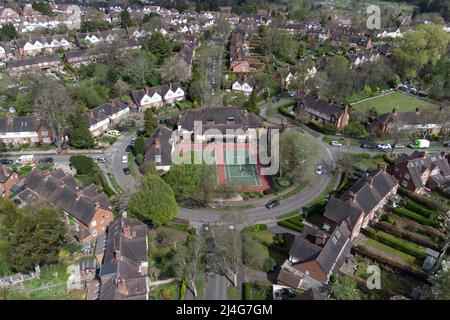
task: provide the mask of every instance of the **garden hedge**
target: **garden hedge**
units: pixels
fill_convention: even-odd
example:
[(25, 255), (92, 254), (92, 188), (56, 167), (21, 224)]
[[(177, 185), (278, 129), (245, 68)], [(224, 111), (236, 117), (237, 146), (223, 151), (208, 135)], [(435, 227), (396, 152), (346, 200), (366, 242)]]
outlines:
[(416, 213), (404, 208), (393, 208), (391, 211), (397, 215), (413, 220), (421, 224), (433, 227), (439, 227), (440, 223), (436, 221), (428, 219)]
[(449, 210), (448, 206), (445, 205), (431, 199), (427, 199), (420, 196), (408, 190), (403, 188), (399, 188), (397, 192), (402, 196), (406, 197), (419, 203), (433, 210), (438, 210), (443, 212), (447, 212)]
[(424, 207), (418, 203), (411, 200), (407, 200), (402, 203), (402, 204), (405, 208), (409, 210), (424, 216), (424, 217), (428, 218), (432, 218), (437, 216), (441, 214), (441, 212), (436, 210), (431, 210)]

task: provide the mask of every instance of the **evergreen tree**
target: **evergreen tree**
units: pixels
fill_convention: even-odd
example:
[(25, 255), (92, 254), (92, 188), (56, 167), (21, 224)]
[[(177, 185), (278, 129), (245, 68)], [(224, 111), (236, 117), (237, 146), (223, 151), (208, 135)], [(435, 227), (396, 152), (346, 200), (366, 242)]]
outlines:
[(94, 145), (94, 140), (89, 130), (88, 124), (85, 121), (81, 113), (77, 113), (71, 116), (69, 120), (69, 145), (76, 148), (92, 148)]

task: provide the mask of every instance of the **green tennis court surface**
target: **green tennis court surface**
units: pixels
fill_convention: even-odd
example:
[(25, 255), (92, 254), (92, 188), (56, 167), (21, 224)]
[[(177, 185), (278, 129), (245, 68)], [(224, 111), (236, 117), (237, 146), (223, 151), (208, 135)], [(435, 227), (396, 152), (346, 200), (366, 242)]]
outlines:
[(254, 157), (249, 150), (234, 150), (236, 151), (224, 150), (224, 162), (225, 172), (227, 180), (227, 185), (236, 185), (257, 186), (261, 184), (260, 178), (257, 169), (254, 159)]

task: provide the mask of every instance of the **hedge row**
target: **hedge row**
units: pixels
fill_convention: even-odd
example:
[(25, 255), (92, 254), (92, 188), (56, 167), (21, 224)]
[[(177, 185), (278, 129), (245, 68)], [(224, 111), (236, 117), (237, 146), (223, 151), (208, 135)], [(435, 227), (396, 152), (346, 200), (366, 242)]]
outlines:
[(293, 102), (290, 102), (283, 105), (278, 108), (279, 113), (291, 119), (295, 120), (295, 116), (289, 112), (288, 108), (293, 107), (291, 106), (295, 105), (295, 104), (294, 100)]
[(401, 195), (405, 197), (407, 197), (425, 206), (433, 210), (437, 210), (439, 211), (446, 212), (450, 209), (445, 205), (431, 199), (427, 199), (420, 196), (408, 190), (403, 188), (399, 188), (397, 192)]
[[(297, 232), (302, 232), (303, 230), (304, 225), (299, 219), (299, 217), (294, 217), (296, 218), (286, 219), (288, 220), (279, 221), (278, 224), (279, 225), (286, 228), (290, 229)], [(295, 220), (296, 219), (298, 220)]]
[(381, 231), (377, 231), (371, 228), (367, 228), (364, 232), (368, 237), (378, 241), (406, 253), (422, 259), (426, 258), (426, 251), (425, 253), (426, 248), (422, 246), (416, 244), (402, 239), (385, 232)]
[(421, 205), (411, 200), (406, 200), (401, 203), (405, 208), (409, 210), (419, 214), (427, 218), (432, 218), (437, 216), (441, 214), (440, 211), (433, 210), (425, 208)]
[(185, 300), (186, 289), (187, 289), (186, 281), (187, 280), (183, 279), (181, 285), (180, 295), (180, 299), (178, 300)]
[(390, 165), (394, 165), (395, 163), (396, 162), (392, 160), (387, 156), (389, 155), (385, 154), (383, 156), (383, 160), (386, 162)]
[(324, 126), (320, 126), (316, 124), (313, 122), (308, 122), (306, 125), (312, 129), (321, 133), (329, 135), (335, 135), (337, 132), (337, 127), (331, 124), (325, 124)]
[(349, 172), (347, 171), (346, 170), (342, 176), (342, 178), (338, 187), (335, 191), (335, 194), (338, 195), (347, 187), (349, 181), (348, 180)]
[(448, 197), (446, 198), (450, 199), (450, 192), (445, 190), (441, 187), (438, 187), (436, 190), (437, 193), (444, 197)]
[(103, 189), (103, 191), (108, 197), (115, 196), (116, 196), (116, 194), (109, 185), (107, 180), (101, 169), (98, 167), (97, 166), (97, 171), (99, 179)]
[(392, 212), (402, 217), (408, 218), (417, 222), (421, 224), (426, 225), (433, 227), (439, 227), (440, 223), (436, 221), (428, 219), (416, 213), (404, 208), (394, 208), (393, 207)]

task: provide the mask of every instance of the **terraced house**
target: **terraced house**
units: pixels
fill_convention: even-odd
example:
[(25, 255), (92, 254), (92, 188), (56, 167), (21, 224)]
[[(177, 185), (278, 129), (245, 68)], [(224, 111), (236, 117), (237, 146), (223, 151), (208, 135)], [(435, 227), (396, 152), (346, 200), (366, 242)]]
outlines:
[(159, 86), (151, 87), (146, 87), (143, 89), (131, 91), (132, 102), (130, 106), (136, 109), (143, 113), (146, 109), (157, 108), (161, 107), (167, 104), (171, 104), (177, 101), (181, 101), (185, 99), (185, 93), (183, 88), (180, 83), (171, 83)]
[(83, 115), (84, 119), (88, 125), (92, 136), (98, 136), (106, 132), (110, 128), (114, 126), (122, 119), (127, 115), (130, 110), (128, 104), (117, 98), (100, 106), (86, 111)]
[(45, 129), (37, 117), (31, 116), (13, 117), (10, 113), (8, 116), (0, 119), (0, 141), (6, 144), (10, 144), (14, 145), (25, 144), (40, 143), (49, 144), (53, 142), (49, 131)]
[(59, 50), (68, 50), (74, 47), (67, 35), (55, 35), (53, 36), (43, 36), (35, 37), (29, 36), (28, 38), (20, 39), (16, 39), (15, 43), (17, 51), (21, 56), (35, 56), (42, 53), (53, 53)]
[(14, 184), (19, 180), (19, 176), (18, 173), (12, 170), (6, 166), (2, 164), (0, 164), (0, 196), (2, 197), (6, 197), (10, 196), (12, 192), (11, 189)]
[(6, 70), (11, 76), (15, 76), (19, 75), (24, 72), (51, 71), (59, 71), (63, 69), (63, 64), (59, 56), (60, 55), (51, 55), (49, 56), (36, 56), (31, 58), (20, 60), (11, 60), (6, 63)]
[(346, 223), (350, 231), (350, 239), (353, 240), (359, 235), (361, 228), (366, 228), (376, 215), (377, 211), (381, 209), (392, 195), (396, 194), (398, 187), (398, 183), (396, 179), (386, 171), (386, 165), (380, 165), (378, 170), (360, 179), (339, 198), (332, 197), (328, 203), (324, 215), (325, 220), (323, 227), (324, 230), (335, 230), (342, 222)]
[(450, 185), (450, 166), (448, 161), (447, 161), (445, 152), (435, 156), (429, 156), (426, 152), (414, 151), (411, 155), (403, 154), (397, 159), (393, 165), (389, 167), (389, 172), (398, 179), (399, 183), (401, 186), (417, 193), (421, 193), (429, 189), (433, 190), (440, 186), (446, 186)]
[(24, 182), (22, 189), (15, 199), (23, 205), (37, 206), (58, 207), (64, 210), (66, 221), (71, 231), (81, 244), (85, 244), (96, 239), (97, 237), (105, 232), (108, 225), (113, 219), (112, 206), (110, 200), (103, 192), (99, 193), (94, 185), (81, 189), (72, 175), (65, 174), (63, 170), (58, 169), (50, 173), (41, 171), (34, 168)]

